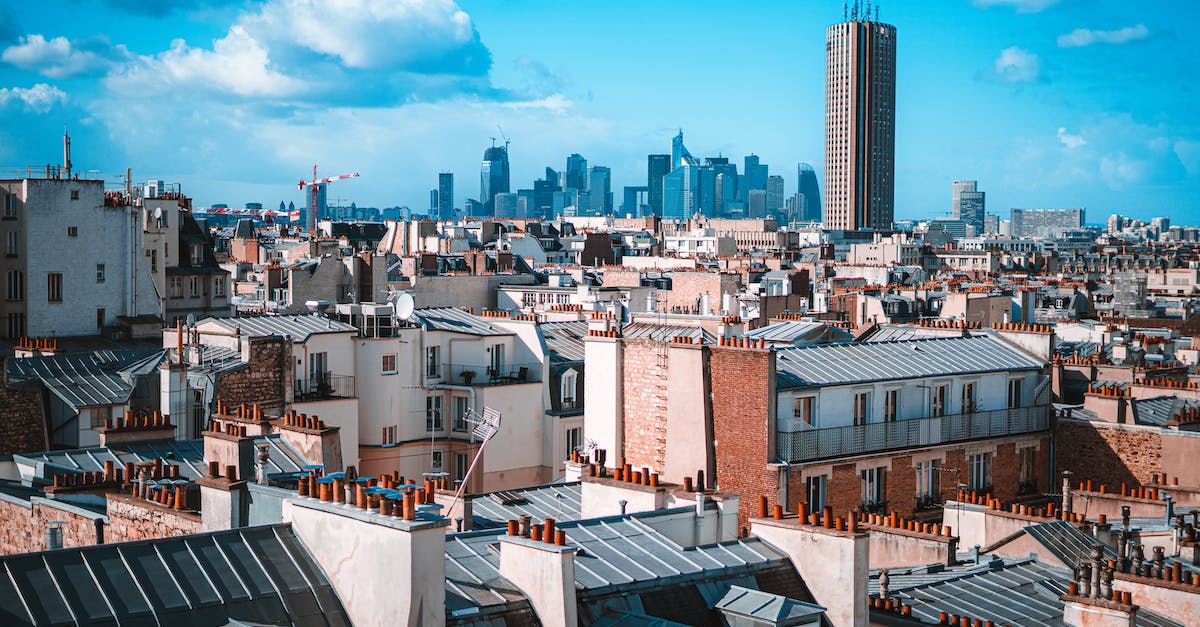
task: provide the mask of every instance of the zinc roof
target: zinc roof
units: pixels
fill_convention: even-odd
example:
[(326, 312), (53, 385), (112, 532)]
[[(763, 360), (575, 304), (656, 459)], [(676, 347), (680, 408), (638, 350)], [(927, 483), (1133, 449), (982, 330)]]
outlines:
[(294, 341), (303, 343), (315, 334), (357, 332), (356, 327), (331, 318), (308, 315), (287, 315), (275, 316), (254, 316), (230, 318), (210, 318), (200, 321), (200, 325), (214, 323), (232, 332), (239, 328), (244, 335), (259, 337), (263, 336), (280, 335), (292, 337)]
[[(125, 404), (129, 400), (135, 385), (134, 375), (139, 366), (144, 366), (147, 360), (161, 359), (163, 353), (162, 349), (152, 351), (136, 350), (110, 351), (106, 350), (50, 356), (11, 359), (8, 363), (9, 376), (14, 379), (21, 378), (37, 379), (53, 394), (75, 409), (87, 407)], [(133, 371), (127, 374), (122, 371), (132, 367)]]
[(483, 336), (492, 336), (513, 335), (513, 333), (490, 324), (486, 322), (481, 318), (460, 309), (459, 308), (438, 308), (420, 309), (415, 312), (415, 316), (422, 322), (428, 331), (448, 331)]
[[(535, 520), (542, 520), (549, 517), (557, 521), (578, 520), (581, 515), (581, 485), (578, 481), (573, 483), (552, 484), (475, 496), (472, 500), (473, 523), (476, 529), (484, 529), (505, 527), (508, 520), (515, 519), (524, 514), (528, 514)], [(515, 501), (505, 505), (504, 500)]]
[(776, 367), (779, 388), (846, 384), (962, 374), (1041, 369), (1042, 362), (989, 336), (975, 336), (859, 344), (832, 344), (779, 350)]
[(849, 333), (820, 322), (787, 320), (779, 322), (747, 332), (745, 336), (752, 339), (763, 339), (769, 342), (777, 342), (794, 343), (800, 341), (812, 343), (825, 342), (850, 341), (852, 337)]
[(665, 342), (679, 336), (690, 337), (694, 342), (707, 344), (715, 343), (717, 337), (700, 326), (659, 324), (636, 322), (626, 325), (622, 330), (622, 336), (626, 339), (651, 339), (655, 341)]
[(540, 325), (545, 341), (547, 353), (552, 359), (563, 361), (584, 361), (584, 345), (583, 338), (587, 336), (588, 325), (586, 321), (568, 321), (560, 322), (544, 323)]

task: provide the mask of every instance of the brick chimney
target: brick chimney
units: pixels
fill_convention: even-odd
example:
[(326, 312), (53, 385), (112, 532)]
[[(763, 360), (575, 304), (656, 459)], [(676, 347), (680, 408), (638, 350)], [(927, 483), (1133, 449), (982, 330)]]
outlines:
[(829, 608), (826, 615), (834, 627), (865, 627), (868, 623), (868, 582), (869, 536), (857, 530), (857, 522), (833, 517), (828, 507), (820, 525), (803, 523), (799, 517), (782, 515), (778, 518), (751, 518), (751, 533), (788, 555), (793, 565), (812, 593), (817, 604)]
[[(519, 535), (508, 535), (500, 537), (500, 575), (515, 585), (528, 599), (543, 625), (578, 625), (578, 614), (575, 583), (575, 547), (565, 541), (565, 530), (546, 531), (553, 528), (553, 521), (549, 520), (544, 524), (534, 524), (534, 538), (526, 538)], [(555, 537), (535, 539), (544, 534), (551, 534)]]
[[(357, 625), (444, 625), (446, 620), (445, 597), (445, 528), (450, 522), (439, 516), (413, 511), (415, 507), (406, 497), (404, 503), (383, 499), (379, 510), (301, 496), (286, 498), (282, 505), (282, 520), (289, 523), (326, 574), (346, 609), (350, 623)], [(401, 516), (395, 514), (396, 508), (404, 510)]]
[(309, 463), (323, 466), (328, 473), (344, 469), (340, 427), (327, 425), (319, 416), (298, 413), (293, 410), (286, 413), (273, 423), (274, 428), (281, 438), (299, 452)]

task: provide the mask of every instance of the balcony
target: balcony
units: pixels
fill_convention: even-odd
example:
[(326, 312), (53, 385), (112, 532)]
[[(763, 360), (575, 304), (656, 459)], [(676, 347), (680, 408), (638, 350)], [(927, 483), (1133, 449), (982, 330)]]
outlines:
[(294, 402), (308, 402), (355, 397), (355, 377), (351, 375), (339, 375), (326, 372), (310, 378), (295, 380), (294, 395)]
[(508, 385), (541, 382), (542, 365), (538, 362), (505, 364), (502, 368), (497, 369), (489, 365), (480, 365), (456, 363), (442, 363), (440, 373), (443, 383), (451, 384), (474, 386), (474, 387)]
[(1048, 428), (1049, 405), (1036, 405), (1028, 407), (970, 413), (821, 429), (812, 429), (789, 433), (781, 432), (777, 434), (777, 455), (780, 460), (794, 463), (965, 441), (1041, 431)]

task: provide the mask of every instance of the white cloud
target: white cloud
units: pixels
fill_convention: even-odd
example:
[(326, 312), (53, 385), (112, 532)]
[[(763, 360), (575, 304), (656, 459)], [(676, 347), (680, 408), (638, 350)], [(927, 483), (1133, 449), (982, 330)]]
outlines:
[(1058, 36), (1057, 43), (1060, 48), (1081, 47), (1099, 43), (1117, 45), (1145, 38), (1150, 34), (1146, 26), (1140, 24), (1109, 31), (1079, 28), (1069, 33)]
[(10, 88), (0, 88), (0, 105), (5, 105), (11, 101), (19, 101), (29, 110), (39, 113), (47, 113), (55, 104), (64, 103), (68, 95), (57, 87), (43, 83), (39, 83), (29, 88), (14, 87)]
[(1019, 13), (1037, 13), (1059, 2), (1061, 0), (974, 0), (974, 4), (979, 7), (985, 8), (995, 6), (1009, 6), (1013, 8)]
[(1057, 132), (1057, 137), (1064, 146), (1069, 149), (1074, 149), (1086, 145), (1086, 140), (1080, 135), (1073, 135), (1068, 133), (1065, 127), (1060, 127)]
[(273, 67), (267, 49), (240, 26), (234, 26), (224, 38), (214, 41), (213, 50), (191, 47), (182, 39), (173, 39), (170, 49), (153, 57), (143, 57), (107, 78), (108, 87), (136, 98), (152, 93), (172, 92), (177, 85), (201, 92), (219, 91), (246, 97), (286, 97), (298, 94), (307, 89), (304, 82), (281, 73)]
[(63, 36), (47, 39), (42, 34), (32, 34), (21, 37), (19, 43), (6, 48), (0, 56), (0, 60), (25, 70), (36, 71), (49, 78), (61, 78), (104, 71), (110, 68), (118, 61), (127, 57), (128, 53), (124, 46), (112, 46), (104, 39), (91, 39), (73, 43)]
[(1037, 55), (1014, 45), (1003, 50), (995, 61), (994, 65), (996, 74), (999, 78), (1009, 82), (1029, 82), (1037, 79), (1040, 71), (1040, 62)]

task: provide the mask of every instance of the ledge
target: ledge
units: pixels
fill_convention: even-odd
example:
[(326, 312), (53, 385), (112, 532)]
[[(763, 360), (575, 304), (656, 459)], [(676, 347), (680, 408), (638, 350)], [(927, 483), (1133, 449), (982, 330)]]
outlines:
[(814, 525), (801, 522), (794, 513), (781, 519), (752, 517), (750, 521), (751, 525), (762, 525), (797, 530), (850, 539), (869, 538), (869, 534), (860, 530), (856, 532), (847, 531), (840, 531), (834, 528), (826, 528), (820, 525)]
[[(513, 536), (503, 535), (498, 537), (501, 544), (514, 544), (548, 552), (561, 554), (568, 553), (573, 553), (577, 551), (577, 547), (573, 545), (558, 545), (535, 540), (521, 536)], [(568, 533), (567, 540), (570, 538)]]
[(325, 502), (309, 497), (302, 497), (296, 494), (284, 499), (294, 506), (312, 510), (320, 511), (339, 516), (408, 532), (412, 532), (449, 526), (450, 520), (440, 516), (431, 516), (427, 514), (418, 513), (415, 520), (405, 520), (400, 517), (381, 515), (376, 511), (360, 509), (353, 504), (329, 502)]

